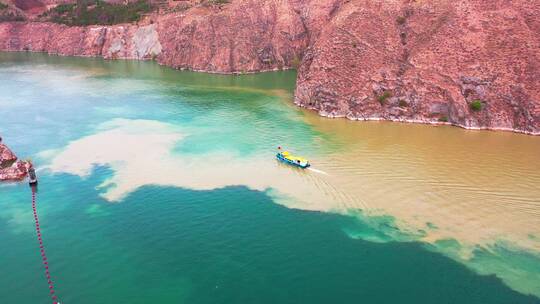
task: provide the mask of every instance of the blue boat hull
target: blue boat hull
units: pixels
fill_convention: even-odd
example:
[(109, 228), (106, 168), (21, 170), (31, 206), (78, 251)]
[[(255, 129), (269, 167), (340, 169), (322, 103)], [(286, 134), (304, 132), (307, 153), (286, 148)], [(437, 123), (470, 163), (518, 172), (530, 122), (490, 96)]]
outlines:
[(277, 155), (276, 153), (276, 158), (281, 161), (287, 164), (298, 167), (304, 169), (308, 168), (311, 165), (308, 163), (304, 165), (300, 164), (285, 158), (279, 152)]

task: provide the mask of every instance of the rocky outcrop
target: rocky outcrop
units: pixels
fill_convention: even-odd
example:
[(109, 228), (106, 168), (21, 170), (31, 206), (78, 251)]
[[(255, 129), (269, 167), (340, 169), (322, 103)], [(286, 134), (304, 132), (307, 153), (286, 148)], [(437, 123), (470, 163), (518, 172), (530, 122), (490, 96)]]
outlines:
[(212, 5), (204, 1), (164, 2), (165, 9), (151, 15), (137, 25), (73, 27), (42, 22), (0, 22), (0, 50), (21, 51), (40, 51), (63, 55), (100, 56), (105, 58), (156, 59), (159, 63), (181, 69), (222, 73), (245, 73), (299, 67), (295, 101), (297, 105), (316, 110), (323, 116), (365, 120), (389, 120), (434, 123), (448, 123), (468, 128), (483, 128), (509, 130), (540, 135), (540, 0), (485, 1), (481, 0), (437, 0), (433, 1), (385, 0), (234, 0), (227, 4)]
[(28, 13), (36, 13), (43, 12), (46, 8), (46, 6), (42, 1), (38, 0), (11, 0), (14, 6)]
[(0, 182), (5, 181), (20, 181), (24, 179), (27, 175), (27, 170), (32, 166), (30, 162), (17, 160), (17, 158), (13, 152), (4, 144), (0, 143)]
[(0, 169), (0, 182), (10, 182), (22, 181), (27, 175), (27, 171), (31, 166), (32, 165), (28, 162), (19, 160), (15, 162), (12, 166), (6, 168)]
[(17, 159), (16, 155), (5, 145), (1, 143), (0, 144), (0, 169), (8, 167), (12, 165)]
[(158, 19), (160, 40), (163, 46), (163, 53), (157, 58), (160, 63), (182, 69), (227, 73), (240, 72), (257, 72), (291, 67), (292, 63), (300, 57), (308, 42), (308, 32), (292, 4), (284, 0), (270, 0), (264, 1), (248, 0), (246, 1), (236, 1), (229, 5), (221, 6), (205, 6), (195, 7), (184, 13), (167, 15)]
[(60, 55), (101, 56), (108, 59), (156, 59), (159, 63), (181, 69), (225, 73), (257, 72), (290, 67), (292, 62), (300, 57), (307, 44), (307, 32), (293, 6), (287, 0), (251, 1), (236, 1), (230, 5), (220, 6), (196, 6), (185, 12), (149, 16), (145, 21), (138, 25), (131, 25), (72, 27), (52, 23), (36, 22), (16, 22), (0, 23), (0, 49), (12, 51), (37, 51)]
[(0, 49), (11, 51), (27, 51), (46, 52), (50, 54), (77, 56), (101, 56), (107, 59), (150, 59), (161, 53), (161, 47), (156, 30), (156, 24), (151, 24), (144, 26), (129, 25), (107, 26), (73, 27), (51, 23), (31, 22), (11, 22), (7, 23), (0, 23)]
[[(317, 110), (325, 116), (364, 120), (377, 119), (434, 123), (445, 122), (469, 128), (482, 128), (512, 130), (532, 134), (540, 134), (540, 22), (540, 1), (402, 1), (352, 0), (342, 6), (306, 53), (299, 75), (296, 97), (296, 104)], [(471, 105), (479, 103), (480, 108)]]

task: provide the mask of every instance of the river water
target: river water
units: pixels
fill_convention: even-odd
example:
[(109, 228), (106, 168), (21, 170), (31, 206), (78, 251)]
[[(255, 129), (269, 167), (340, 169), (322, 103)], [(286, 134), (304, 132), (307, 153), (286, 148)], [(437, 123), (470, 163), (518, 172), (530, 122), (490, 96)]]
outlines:
[[(39, 174), (38, 213), (57, 292), (63, 303), (515, 303), (540, 303), (540, 137), (506, 133), (383, 122), (356, 122), (326, 119), (292, 106), (295, 72), (281, 72), (239, 76), (226, 76), (177, 71), (148, 62), (72, 58), (20, 53), (0, 53), (0, 132), (6, 143), (22, 158), (33, 158)], [(47, 303), (48, 288), (43, 273), (33, 222), (29, 188), (24, 184), (4, 184), (0, 186), (0, 298), (7, 303)], [(312, 170), (300, 170), (279, 163), (273, 158), (278, 145), (311, 159)]]

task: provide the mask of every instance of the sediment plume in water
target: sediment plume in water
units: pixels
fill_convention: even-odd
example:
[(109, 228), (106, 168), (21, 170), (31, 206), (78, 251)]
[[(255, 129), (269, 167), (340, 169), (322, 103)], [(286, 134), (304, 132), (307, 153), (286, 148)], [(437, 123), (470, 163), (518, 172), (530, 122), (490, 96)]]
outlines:
[[(145, 185), (175, 186), (199, 190), (208, 190), (239, 185), (266, 192), (277, 202), (291, 208), (341, 213), (359, 217), (373, 227), (373, 231), (345, 231), (352, 237), (359, 237), (373, 241), (423, 241), (432, 249), (443, 253), (484, 274), (495, 273), (510, 286), (519, 291), (540, 296), (540, 290), (534, 282), (540, 282), (540, 270), (533, 267), (540, 259), (540, 204), (537, 200), (540, 194), (536, 186), (540, 181), (540, 169), (534, 155), (522, 154), (520, 163), (508, 164), (504, 156), (518, 151), (490, 150), (494, 145), (520, 139), (514, 134), (502, 140), (485, 133), (480, 138), (473, 134), (462, 143), (463, 134), (454, 136), (459, 130), (442, 131), (447, 136), (441, 142), (431, 128), (412, 126), (407, 131), (422, 133), (417, 137), (394, 130), (369, 128), (349, 134), (344, 130), (322, 130), (334, 132), (356, 144), (337, 152), (316, 158), (313, 170), (301, 170), (281, 164), (274, 159), (273, 150), (261, 156), (244, 156), (228, 151), (192, 155), (175, 151), (174, 147), (186, 137), (186, 131), (174, 125), (156, 121), (117, 119), (100, 126), (96, 133), (72, 142), (51, 159), (49, 169), (53, 172), (74, 174), (83, 177), (89, 176), (95, 166), (108, 166), (114, 173), (98, 187), (103, 197), (112, 202), (119, 202), (127, 195)], [(512, 261), (510, 252), (526, 251), (527, 257)], [(325, 128), (329, 125), (311, 121), (314, 126)], [(502, 263), (496, 260), (504, 255), (506, 260)], [(42, 155), (53, 155), (49, 150)], [(372, 131), (380, 132), (374, 137)]]
[[(49, 169), (56, 173), (63, 172), (85, 177), (90, 175), (95, 166), (109, 166), (115, 173), (97, 188), (103, 191), (103, 197), (115, 203), (138, 188), (147, 185), (175, 186), (199, 190), (209, 190), (238, 185), (246, 186), (254, 190), (268, 191), (278, 200), (295, 201), (297, 206), (303, 209), (319, 210), (325, 200), (335, 200), (335, 191), (323, 189), (329, 186), (302, 170), (281, 164), (274, 159), (273, 150), (263, 157), (242, 156), (231, 153), (213, 153), (193, 156), (173, 152), (174, 148), (184, 137), (182, 130), (175, 126), (155, 121), (118, 119), (102, 125), (97, 133), (72, 142), (52, 159)], [(52, 155), (51, 151), (44, 151), (42, 155)]]
[[(32, 66), (6, 66), (0, 106), (5, 114), (23, 111), (34, 132), (18, 131), (19, 122), (4, 114), (4, 126), (11, 126), (13, 136), (32, 134), (32, 147), (62, 147), (58, 150), (42, 152), (38, 163), (50, 167), (38, 171), (44, 175), (53, 172), (74, 174), (84, 178), (92, 175), (94, 166), (106, 166), (112, 170), (94, 172), (102, 181), (102, 174), (112, 174), (97, 190), (110, 202), (119, 202), (142, 185), (161, 185), (205, 190), (240, 185), (265, 192), (277, 202), (291, 208), (339, 213), (359, 218), (358, 227), (343, 227), (344, 232), (351, 237), (377, 242), (400, 241), (422, 241), (428, 249), (445, 254), (482, 274), (495, 274), (516, 290), (540, 296), (539, 228), (540, 138), (493, 132), (469, 132), (454, 128), (371, 122), (364, 123), (324, 119), (296, 109), (292, 104), (291, 90), (266, 89), (286, 74), (258, 75), (264, 85), (252, 89), (252, 83), (244, 84), (242, 76), (230, 78), (164, 70), (147, 64), (123, 62), (98, 63), (100, 68), (93, 69), (94, 64), (52, 66), (46, 63)], [(276, 162), (272, 148), (284, 142), (293, 151), (310, 159), (314, 170), (300, 170)], [(19, 232), (31, 224), (25, 221), (25, 208), (11, 207), (0, 214)], [(108, 210), (92, 204), (86, 211), (89, 216), (100, 216)], [(151, 67), (151, 74), (133, 74), (132, 64)], [(114, 120), (93, 129), (95, 125), (113, 117), (128, 117), (160, 120)], [(188, 154), (177, 145), (192, 145)], [(235, 137), (230, 143), (223, 143), (226, 136)], [(72, 59), (48, 57), (52, 61)], [(209, 145), (220, 147), (208, 152)], [(256, 153), (243, 153), (254, 148)], [(286, 81), (292, 84), (294, 76)]]

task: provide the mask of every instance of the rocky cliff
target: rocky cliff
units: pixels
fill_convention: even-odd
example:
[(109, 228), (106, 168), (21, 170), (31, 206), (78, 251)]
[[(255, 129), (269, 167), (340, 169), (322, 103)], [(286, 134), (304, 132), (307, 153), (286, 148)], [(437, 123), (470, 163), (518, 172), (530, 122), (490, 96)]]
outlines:
[(79, 27), (70, 27), (53, 23), (31, 22), (9, 22), (0, 24), (0, 49), (11, 51), (25, 51), (46, 52), (50, 54), (77, 56), (101, 56), (108, 59), (150, 59), (161, 53), (162, 51), (155, 24), (151, 24), (143, 26), (131, 25), (105, 26)]
[(31, 167), (31, 162), (17, 160), (17, 158), (13, 152), (4, 144), (0, 143), (0, 181), (19, 181), (25, 178), (27, 174), (27, 170)]
[[(257, 72), (295, 67), (299, 70), (295, 104), (315, 110), (324, 116), (366, 120), (377, 119), (434, 123), (449, 123), (465, 127), (509, 130), (540, 135), (540, 0), (485, 1), (481, 0), (257, 0), (234, 0), (224, 4), (204, 1), (160, 1), (160, 9), (137, 24), (106, 26), (75, 27), (36, 21), (0, 23), (0, 50), (19, 51), (41, 51), (61, 55), (100, 56), (107, 58), (156, 59), (159, 63), (181, 69), (223, 73)], [(48, 0), (45, 4), (53, 6), (55, 1)]]
[(470, 1), (400, 1), (352, 0), (340, 6), (317, 40), (312, 43), (306, 53), (299, 74), (296, 103), (317, 110), (325, 116), (359, 119), (379, 119), (422, 122), (447, 122), (470, 128), (505, 129), (540, 134), (540, 1)]

